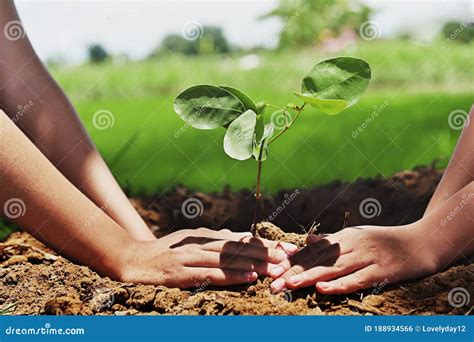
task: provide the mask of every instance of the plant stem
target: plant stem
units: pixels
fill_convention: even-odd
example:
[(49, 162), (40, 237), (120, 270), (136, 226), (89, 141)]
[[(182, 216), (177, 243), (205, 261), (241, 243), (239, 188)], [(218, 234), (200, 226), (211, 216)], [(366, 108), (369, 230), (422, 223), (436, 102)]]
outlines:
[(281, 131), (274, 137), (268, 142), (268, 146), (269, 145), (278, 138), (290, 128), (294, 123), (297, 119), (300, 114), (303, 110), (306, 104), (306, 101), (302, 106), (298, 108), (294, 119)]
[(260, 202), (261, 194), (261, 182), (262, 158), (265, 140), (265, 139), (261, 141), (260, 149), (258, 158), (257, 179), (256, 189), (255, 196), (255, 205), (253, 223), (251, 227), (251, 232), (254, 237), (256, 236), (256, 225), (258, 217), (258, 211)]
[(283, 109), (279, 107), (268, 103), (266, 103), (266, 106), (269, 107), (280, 110)]

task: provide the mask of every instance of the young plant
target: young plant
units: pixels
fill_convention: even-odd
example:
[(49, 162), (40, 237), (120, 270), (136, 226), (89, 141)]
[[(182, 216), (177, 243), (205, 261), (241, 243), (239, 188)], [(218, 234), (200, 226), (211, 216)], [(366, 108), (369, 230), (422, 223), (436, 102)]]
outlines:
[[(254, 158), (257, 162), (256, 200), (255, 213), (251, 229), (254, 234), (258, 215), (259, 202), (261, 195), (261, 178), (262, 162), (267, 158), (269, 145), (282, 136), (293, 125), (307, 105), (314, 107), (317, 111), (330, 115), (335, 115), (358, 102), (368, 87), (371, 76), (371, 69), (367, 62), (357, 58), (349, 57), (339, 57), (320, 62), (303, 78), (300, 91), (293, 93), (304, 102), (298, 105), (291, 103), (281, 107), (262, 101), (256, 103), (248, 96), (239, 90), (228, 86), (196, 85), (185, 90), (177, 96), (174, 102), (174, 111), (189, 125), (198, 129), (214, 129), (222, 127), (226, 130), (223, 143), (225, 153), (232, 158), (239, 160)], [(288, 119), (284, 127), (275, 133), (275, 125), (271, 122), (265, 123), (265, 112), (268, 107), (275, 110), (271, 116), (282, 114)]]

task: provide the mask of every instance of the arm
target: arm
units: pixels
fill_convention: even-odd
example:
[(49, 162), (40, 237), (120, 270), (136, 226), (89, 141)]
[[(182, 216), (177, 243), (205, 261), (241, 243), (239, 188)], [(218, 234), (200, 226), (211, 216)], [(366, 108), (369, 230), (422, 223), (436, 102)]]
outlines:
[(469, 124), (464, 128), (454, 152), (439, 184), (425, 212), (426, 215), (432, 212), (432, 211), (455, 193), (461, 189), (474, 179), (474, 106), (472, 106), (470, 112), (468, 119)]
[[(59, 87), (46, 70), (37, 56), (26, 36), (17, 40), (9, 40), (3, 33), (3, 29), (8, 22), (19, 19), (12, 0), (0, 1), (0, 26), (2, 30), (0, 37), (0, 105), (12, 118), (19, 127), (62, 174), (133, 237), (140, 240), (153, 240), (154, 236), (132, 206), (114, 178), (104, 161), (89, 138), (78, 118), (73, 107)], [(18, 106), (24, 106), (30, 102), (34, 103), (25, 114), (20, 117), (14, 115), (18, 110)]]
[(383, 227), (367, 226), (346, 228), (337, 233), (325, 236), (310, 235), (307, 240), (308, 245), (292, 257), (292, 262), (284, 261), (270, 272), (276, 280), (271, 284), (273, 291), (277, 292), (287, 288), (297, 288), (315, 285), (318, 291), (325, 294), (341, 294), (353, 292), (372, 287), (374, 283), (394, 283), (418, 278), (432, 274), (457, 261), (465, 259), (474, 254), (474, 182), (470, 182), (420, 220), (410, 225), (397, 227)]
[(5, 215), (27, 231), (54, 249), (60, 252), (65, 256), (88, 265), (99, 272), (116, 278), (120, 277), (120, 267), (126, 263), (126, 252), (131, 239), (127, 233), (115, 222), (71, 184), (39, 151), (0, 109), (0, 203)]
[(0, 205), (5, 215), (27, 231), (63, 255), (88, 266), (102, 274), (121, 281), (146, 283), (180, 287), (193, 287), (196, 283), (209, 282), (214, 285), (227, 285), (252, 282), (257, 278), (257, 272), (269, 275), (269, 270), (288, 256), (282, 249), (289, 253), (297, 250), (296, 246), (257, 239), (225, 230), (213, 231), (207, 229), (183, 230), (153, 241), (138, 241), (130, 237), (121, 227), (67, 180), (12, 122), (0, 109)]

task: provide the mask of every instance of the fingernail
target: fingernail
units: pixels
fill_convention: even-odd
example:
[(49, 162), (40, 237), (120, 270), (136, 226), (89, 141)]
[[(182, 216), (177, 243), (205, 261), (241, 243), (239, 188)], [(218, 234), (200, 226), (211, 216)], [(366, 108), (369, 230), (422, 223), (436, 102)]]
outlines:
[(317, 286), (321, 288), (326, 289), (329, 287), (327, 282), (319, 282), (318, 281)]
[(280, 278), (271, 283), (271, 287), (273, 292), (279, 292), (285, 288), (285, 280), (284, 278)]
[(276, 266), (270, 270), (270, 275), (274, 277), (277, 277), (284, 273), (285, 269), (281, 266)]
[(288, 253), (288, 254), (292, 254), (296, 253), (299, 249), (296, 245), (290, 243), (282, 242), (281, 243), (282, 248), (283, 246), (284, 251)]
[(302, 278), (302, 276), (298, 274), (299, 275), (294, 275), (289, 277), (289, 281), (292, 283), (297, 283), (301, 282)]
[(281, 250), (278, 250), (277, 254), (277, 258), (281, 261), (285, 260), (286, 258), (287, 260), (288, 255), (285, 251)]
[(256, 272), (244, 272), (243, 275), (248, 281), (252, 281), (256, 279), (258, 275), (257, 274)]

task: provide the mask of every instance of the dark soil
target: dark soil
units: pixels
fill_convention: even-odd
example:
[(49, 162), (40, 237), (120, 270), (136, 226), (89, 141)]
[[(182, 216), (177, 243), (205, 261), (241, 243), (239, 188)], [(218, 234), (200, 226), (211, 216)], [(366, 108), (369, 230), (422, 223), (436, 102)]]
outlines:
[[(269, 291), (270, 280), (262, 277), (255, 283), (243, 286), (224, 288), (214, 288), (205, 283), (188, 290), (160, 286), (125, 284), (101, 277), (87, 267), (74, 264), (59, 256), (26, 233), (13, 233), (0, 247), (0, 308), (2, 313), (17, 314), (188, 314), (192, 315), (207, 314), (216, 315), (265, 314), (294, 315), (319, 314), (338, 315), (433, 314), (470, 314), (469, 305), (458, 308), (449, 305), (448, 292), (455, 287), (464, 287), (473, 297), (474, 293), (474, 265), (457, 265), (441, 273), (418, 281), (390, 286), (379, 284), (365, 291), (346, 296), (325, 296), (315, 292), (314, 287), (273, 295)], [(440, 179), (440, 172), (426, 167), (412, 171), (397, 174), (389, 179), (361, 180), (353, 184), (337, 183), (301, 191), (273, 221), (292, 234), (287, 234), (268, 223), (259, 227), (259, 235), (302, 244), (304, 235), (298, 234), (315, 222), (320, 222), (319, 232), (333, 232), (341, 228), (345, 211), (350, 211), (349, 225), (364, 224), (377, 224), (392, 225), (410, 222), (420, 217), (429, 200), (431, 192)], [(186, 189), (181, 188), (157, 198), (132, 200), (158, 237), (178, 228), (204, 226), (216, 228), (224, 227), (236, 230), (247, 230), (251, 222), (253, 198), (249, 192), (213, 194), (193, 193)], [(190, 197), (200, 198), (205, 208), (203, 215), (188, 221), (181, 212), (181, 202)], [(377, 198), (382, 205), (381, 214), (372, 219), (364, 219), (359, 212), (359, 202), (368, 197)], [(262, 218), (270, 216), (281, 204), (291, 190), (263, 199)]]
[[(314, 222), (319, 223), (318, 233), (332, 233), (340, 230), (343, 224), (345, 212), (350, 212), (348, 226), (367, 224), (374, 225), (399, 225), (413, 222), (422, 217), (424, 211), (441, 177), (441, 172), (430, 167), (421, 167), (411, 171), (400, 172), (388, 178), (360, 179), (353, 183), (334, 182), (329, 184), (308, 189), (297, 189), (283, 190), (274, 196), (262, 196), (259, 221), (270, 221), (281, 228), (286, 232), (305, 233)], [(141, 214), (152, 228), (157, 236), (161, 236), (179, 228), (188, 227), (205, 227), (217, 229), (224, 227), (236, 231), (248, 231), (253, 219), (255, 199), (251, 191), (243, 190), (235, 193), (226, 188), (222, 193), (208, 193), (193, 192), (185, 188), (177, 188), (176, 190), (157, 197), (139, 199), (135, 197), (132, 201)], [(197, 198), (203, 203), (204, 209), (202, 215), (192, 219), (187, 219), (180, 207), (187, 198)], [(380, 215), (370, 219), (362, 217), (359, 210), (360, 202), (368, 198), (373, 198), (379, 201), (381, 205)]]

